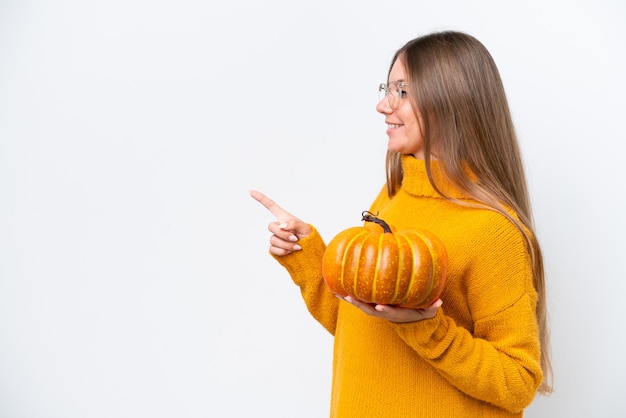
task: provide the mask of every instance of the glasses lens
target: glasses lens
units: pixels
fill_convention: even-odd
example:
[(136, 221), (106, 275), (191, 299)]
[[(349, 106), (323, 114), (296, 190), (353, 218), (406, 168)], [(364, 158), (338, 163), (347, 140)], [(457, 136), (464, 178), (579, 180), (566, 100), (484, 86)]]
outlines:
[(405, 85), (405, 83), (395, 82), (390, 85), (383, 83), (379, 84), (379, 101), (386, 97), (390, 107), (395, 109), (399, 103), (401, 97), (403, 97)]
[(383, 92), (387, 99), (390, 107), (394, 109), (398, 106), (402, 98), (406, 97), (406, 83), (398, 81), (391, 84), (392, 85), (381, 84), (379, 88), (381, 92), (381, 100), (382, 98)]
[(398, 103), (398, 96), (399, 94), (398, 87), (395, 83), (388, 86), (387, 91), (388, 89), (387, 99), (389, 104), (392, 109), (395, 109)]

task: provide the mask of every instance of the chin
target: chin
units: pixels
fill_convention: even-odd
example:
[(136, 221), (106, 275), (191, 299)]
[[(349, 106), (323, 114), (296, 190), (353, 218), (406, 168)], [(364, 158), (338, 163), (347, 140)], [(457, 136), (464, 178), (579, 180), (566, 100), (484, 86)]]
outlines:
[(402, 154), (406, 153), (406, 148), (392, 142), (389, 142), (388, 145), (388, 151), (398, 153), (402, 153)]
[(407, 147), (397, 146), (392, 145), (394, 144), (389, 144), (388, 147), (388, 151), (396, 153), (405, 154), (410, 154), (412, 155), (416, 153), (415, 150), (408, 149)]

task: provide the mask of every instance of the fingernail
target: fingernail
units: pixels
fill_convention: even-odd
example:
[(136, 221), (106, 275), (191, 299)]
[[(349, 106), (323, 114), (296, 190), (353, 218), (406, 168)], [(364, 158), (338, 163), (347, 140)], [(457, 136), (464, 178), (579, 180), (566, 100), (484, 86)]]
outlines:
[(298, 241), (298, 239), (295, 235), (291, 235), (289, 238), (290, 241), (294, 242)]
[(293, 246), (293, 250), (296, 251), (301, 250), (302, 248), (301, 246), (296, 244), (296, 245)]
[(283, 223), (279, 225), (279, 228), (284, 229), (285, 229), (289, 226), (288, 225), (287, 223)]

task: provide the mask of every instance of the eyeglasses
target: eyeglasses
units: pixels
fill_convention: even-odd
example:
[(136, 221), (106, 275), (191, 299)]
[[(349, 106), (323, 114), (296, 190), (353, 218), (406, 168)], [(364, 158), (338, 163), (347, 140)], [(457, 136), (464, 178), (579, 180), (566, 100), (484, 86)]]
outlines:
[(383, 83), (379, 84), (379, 100), (381, 100), (386, 96), (389, 106), (393, 109), (397, 108), (402, 98), (406, 98), (407, 92), (405, 91), (406, 83), (401, 81), (397, 81), (389, 84)]

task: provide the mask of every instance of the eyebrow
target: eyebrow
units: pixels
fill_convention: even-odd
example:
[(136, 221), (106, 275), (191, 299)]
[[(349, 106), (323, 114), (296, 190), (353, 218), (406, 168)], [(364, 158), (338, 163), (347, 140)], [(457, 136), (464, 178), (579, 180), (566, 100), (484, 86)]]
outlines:
[(398, 84), (405, 83), (407, 82), (403, 79), (397, 79), (399, 80), (389, 81), (388, 81), (387, 85), (394, 84)]

